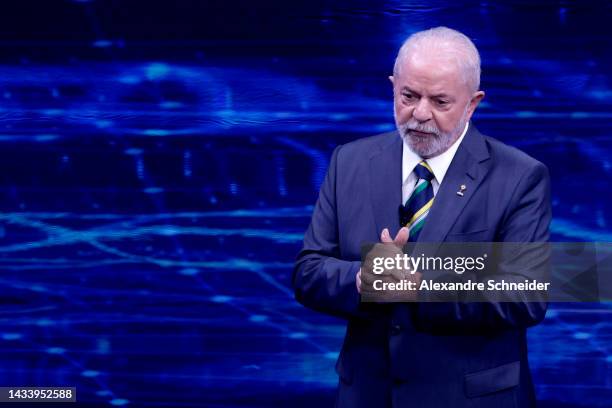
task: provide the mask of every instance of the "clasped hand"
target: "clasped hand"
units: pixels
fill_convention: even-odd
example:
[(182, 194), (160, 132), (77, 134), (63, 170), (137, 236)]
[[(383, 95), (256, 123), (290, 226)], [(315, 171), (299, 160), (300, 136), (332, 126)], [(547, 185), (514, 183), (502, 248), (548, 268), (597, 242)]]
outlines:
[[(382, 232), (380, 238), (380, 243), (374, 245), (366, 257), (364, 264), (368, 272), (362, 273), (361, 267), (357, 274), (356, 281), (357, 291), (361, 294), (373, 294), (377, 292), (374, 289), (374, 281), (378, 279), (384, 278), (384, 282), (391, 283), (398, 283), (404, 281), (413, 281), (416, 288), (420, 282), (421, 276), (419, 272), (411, 271), (407, 269), (394, 267), (385, 270), (383, 275), (372, 274), (374, 258), (394, 258), (398, 255), (403, 256), (402, 248), (408, 240), (409, 232), (405, 226), (399, 230), (395, 238), (391, 238), (389, 231), (385, 228)], [(387, 291), (377, 293), (381, 300), (388, 301), (415, 301), (417, 297), (417, 290), (406, 290), (404, 291)]]

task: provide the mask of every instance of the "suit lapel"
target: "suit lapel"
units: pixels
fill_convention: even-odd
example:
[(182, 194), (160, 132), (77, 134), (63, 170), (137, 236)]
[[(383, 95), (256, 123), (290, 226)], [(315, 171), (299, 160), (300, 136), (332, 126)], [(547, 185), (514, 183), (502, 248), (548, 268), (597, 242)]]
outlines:
[(369, 180), (372, 206), (377, 233), (380, 234), (384, 228), (388, 228), (393, 237), (399, 229), (399, 224), (398, 207), (402, 200), (402, 153), (403, 143), (398, 133), (394, 132), (393, 134), (381, 136), (387, 138), (381, 144), (381, 149), (370, 156), (370, 165)]
[[(437, 193), (423, 229), (419, 237), (419, 242), (440, 242), (444, 241), (448, 233), (486, 175), (490, 166), (488, 150), (484, 138), (470, 122), (468, 130), (452, 161), (444, 179)], [(465, 185), (462, 196), (457, 194), (461, 185)]]

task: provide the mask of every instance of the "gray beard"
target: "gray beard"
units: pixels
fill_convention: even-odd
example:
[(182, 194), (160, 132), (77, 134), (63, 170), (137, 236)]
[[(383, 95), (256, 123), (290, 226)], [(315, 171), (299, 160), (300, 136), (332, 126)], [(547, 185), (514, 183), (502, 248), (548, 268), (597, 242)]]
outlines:
[[(396, 126), (399, 133), (402, 138), (413, 152), (425, 159), (437, 156), (443, 153), (458, 139), (465, 127), (467, 122), (467, 115), (469, 103), (464, 112), (455, 129), (449, 132), (442, 132), (434, 125), (424, 125), (412, 118), (407, 122), (403, 124), (398, 124), (396, 119)], [(419, 136), (411, 133), (410, 130), (414, 130), (429, 133), (431, 135), (423, 136)]]

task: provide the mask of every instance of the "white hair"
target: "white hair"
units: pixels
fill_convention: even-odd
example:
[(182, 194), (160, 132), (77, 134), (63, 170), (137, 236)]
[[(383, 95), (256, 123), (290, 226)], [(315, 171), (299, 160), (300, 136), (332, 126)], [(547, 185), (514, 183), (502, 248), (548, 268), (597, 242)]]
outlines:
[(455, 60), (462, 70), (463, 79), (473, 93), (479, 89), (480, 83), (481, 63), (479, 53), (473, 42), (465, 35), (458, 31), (445, 27), (436, 27), (430, 29), (414, 33), (405, 40), (399, 51), (395, 61), (393, 73), (395, 77), (400, 73), (402, 64), (406, 57), (413, 53), (425, 50), (440, 52), (442, 56)]

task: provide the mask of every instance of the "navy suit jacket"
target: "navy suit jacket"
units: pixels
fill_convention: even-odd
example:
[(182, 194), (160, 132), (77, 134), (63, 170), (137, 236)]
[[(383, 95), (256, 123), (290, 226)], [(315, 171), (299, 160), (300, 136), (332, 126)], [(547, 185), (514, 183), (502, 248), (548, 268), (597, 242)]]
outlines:
[[(399, 229), (398, 206), (402, 202), (401, 179), (403, 143), (397, 131), (351, 142), (335, 149), (294, 269), (293, 283), (296, 299), (308, 308), (348, 319), (347, 333), (335, 368), (340, 378), (336, 406), (341, 407), (514, 407), (534, 406), (535, 399), (527, 358), (526, 328), (543, 320), (547, 302), (520, 301), (505, 303), (463, 303), (459, 302), (375, 304), (361, 303), (355, 282), (360, 265), (361, 244), (379, 242), (380, 232), (387, 227), (393, 237)], [(418, 242), (548, 242), (551, 216), (549, 174), (544, 165), (520, 151), (482, 134), (471, 124), (441, 184)], [(461, 184), (466, 186), (463, 198), (455, 194)], [(518, 272), (520, 278), (530, 278), (530, 270)]]

